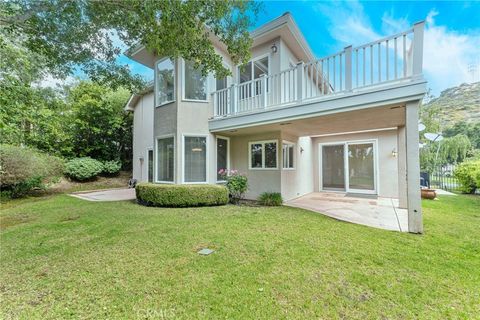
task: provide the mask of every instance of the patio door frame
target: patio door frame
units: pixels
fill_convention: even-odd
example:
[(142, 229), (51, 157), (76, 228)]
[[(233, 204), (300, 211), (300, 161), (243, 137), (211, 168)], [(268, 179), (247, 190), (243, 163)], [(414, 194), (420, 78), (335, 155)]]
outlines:
[[(350, 193), (373, 194), (379, 194), (378, 171), (378, 139), (363, 139), (361, 140), (347, 140), (323, 143), (318, 143), (318, 161), (319, 165), (318, 169), (319, 177), (319, 191), (324, 191)], [(349, 183), (349, 175), (348, 152), (348, 145), (356, 145), (359, 144), (373, 144), (373, 169), (374, 176), (373, 180), (374, 184), (374, 189), (370, 190), (358, 189), (350, 188)], [(345, 188), (344, 190), (340, 189), (326, 188), (323, 187), (323, 167), (322, 163), (323, 159), (323, 146), (331, 146), (333, 145), (343, 145), (344, 151), (344, 182)]]

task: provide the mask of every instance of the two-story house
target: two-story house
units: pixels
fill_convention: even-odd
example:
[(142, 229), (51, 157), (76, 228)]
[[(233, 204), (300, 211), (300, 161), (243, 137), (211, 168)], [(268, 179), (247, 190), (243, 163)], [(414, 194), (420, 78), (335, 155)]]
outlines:
[(247, 198), (255, 199), (261, 192), (280, 192), (286, 201), (314, 192), (328, 191), (375, 195), (388, 198), (398, 198), (399, 208), (408, 208), (408, 228), (410, 232), (422, 232), (419, 174), (418, 109), (426, 89), (426, 83), (422, 75), (423, 35), (424, 22), (417, 23), (409, 30), (357, 47), (348, 47), (327, 57), (317, 59), (290, 14), (286, 13), (251, 32), (253, 40), (251, 59), (244, 68), (233, 64), (221, 42), (211, 37), (216, 50), (232, 73), (231, 77), (216, 79), (212, 76), (205, 77), (187, 61), (156, 56), (141, 46), (129, 50), (127, 54), (133, 59), (155, 70), (154, 84), (144, 91), (132, 96), (126, 108), (134, 111), (134, 142), (133, 177), (141, 181), (180, 184), (207, 183), (221, 183), (220, 169), (235, 169), (248, 176), (249, 186)]

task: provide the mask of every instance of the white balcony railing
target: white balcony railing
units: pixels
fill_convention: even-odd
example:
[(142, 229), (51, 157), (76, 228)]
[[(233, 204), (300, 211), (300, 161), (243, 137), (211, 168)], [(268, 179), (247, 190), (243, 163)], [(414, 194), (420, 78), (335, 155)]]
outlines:
[(228, 88), (213, 92), (214, 117), (217, 118), (247, 113), (264, 109), (296, 104), (332, 95), (356, 91), (373, 86), (397, 82), (422, 75), (423, 39), (424, 21), (416, 24), (409, 30), (357, 47), (350, 46), (335, 54), (313, 61), (306, 63), (301, 62), (294, 67), (281, 72), (238, 84), (234, 84)]

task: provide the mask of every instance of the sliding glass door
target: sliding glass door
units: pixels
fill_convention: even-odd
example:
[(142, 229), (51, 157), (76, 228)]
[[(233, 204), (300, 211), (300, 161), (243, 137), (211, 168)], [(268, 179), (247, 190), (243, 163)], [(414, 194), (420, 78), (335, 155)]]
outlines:
[(348, 192), (361, 193), (375, 193), (375, 174), (374, 151), (374, 143), (347, 143), (348, 153), (348, 161), (347, 165), (348, 171), (347, 181), (348, 187)]
[(320, 145), (321, 155), (320, 153), (321, 164), (320, 173), (321, 171), (320, 189), (325, 190), (330, 190), (343, 191), (355, 193), (365, 193), (376, 194), (376, 182), (375, 141), (361, 142), (343, 142), (336, 144), (328, 144)]
[(345, 190), (344, 159), (344, 145), (343, 144), (339, 145), (324, 145), (322, 153), (322, 169), (323, 185), (323, 189), (330, 190)]

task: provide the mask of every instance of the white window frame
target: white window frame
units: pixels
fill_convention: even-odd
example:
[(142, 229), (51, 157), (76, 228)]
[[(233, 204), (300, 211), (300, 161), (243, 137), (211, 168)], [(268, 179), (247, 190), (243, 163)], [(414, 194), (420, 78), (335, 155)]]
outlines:
[(215, 138), (215, 166), (216, 170), (215, 177), (217, 183), (223, 183), (227, 181), (225, 180), (218, 180), (218, 173), (219, 169), (217, 166), (218, 164), (217, 159), (218, 153), (217, 155), (218, 145), (218, 139), (228, 140), (227, 141), (227, 168), (226, 168), (229, 172), (230, 168), (230, 139), (229, 137), (221, 136), (217, 135)]
[(181, 83), (182, 89), (182, 101), (192, 102), (207, 103), (209, 102), (209, 94), (210, 90), (209, 89), (209, 76), (206, 76), (205, 81), (205, 91), (206, 89), (205, 95), (206, 99), (205, 100), (201, 100), (186, 98), (185, 95), (186, 89), (185, 91), (186, 83), (186, 74), (185, 76), (186, 70), (186, 63), (185, 59), (181, 59), (182, 63), (182, 75), (181, 79), (182, 85)]
[[(278, 170), (278, 165), (279, 167), (278, 160), (278, 147), (279, 145), (278, 140), (265, 140), (261, 141), (252, 141), (248, 143), (248, 157), (249, 170)], [(275, 153), (276, 161), (276, 167), (268, 168), (265, 167), (265, 144), (267, 143), (275, 143), (276, 145), (276, 155)], [(254, 168), (252, 167), (251, 146), (255, 144), (261, 144), (262, 146), (262, 167), (258, 168)]]
[[(154, 181), (155, 183), (168, 184), (175, 184), (176, 182), (176, 160), (177, 156), (176, 149), (176, 139), (174, 134), (168, 134), (166, 135), (162, 135), (155, 137), (154, 160)], [(157, 159), (158, 149), (158, 140), (162, 139), (166, 139), (164, 138), (173, 138), (173, 147), (174, 151), (173, 156), (174, 156), (173, 163), (173, 181), (166, 181), (158, 180), (158, 174), (157, 176), (158, 168), (158, 163)]]
[[(283, 141), (282, 144), (282, 170), (295, 170), (296, 168), (296, 157), (297, 159), (296, 152), (296, 144), (292, 142), (288, 141)], [(293, 149), (293, 159), (290, 159), (289, 157), (289, 153), (287, 152), (288, 163), (285, 163), (285, 157), (284, 155), (285, 147), (292, 147)], [(285, 165), (290, 163), (290, 161), (293, 161), (293, 167), (286, 167)]]
[[(176, 61), (169, 58), (170, 57), (165, 57), (161, 59), (160, 59), (155, 63), (154, 76), (154, 83), (155, 103), (155, 108), (159, 107), (172, 103), (176, 101), (176, 94), (177, 94), (176, 90), (177, 66)], [(168, 59), (171, 60), (173, 64), (174, 69), (173, 88), (173, 100), (169, 101), (166, 101), (159, 104), (158, 97), (159, 95), (157, 81), (158, 64)]]
[[(378, 138), (371, 138), (373, 139), (349, 140), (342, 140), (330, 142), (320, 143), (318, 145), (318, 176), (319, 180), (318, 183), (320, 191), (332, 191), (331, 189), (323, 187), (323, 166), (322, 162), (323, 156), (323, 146), (336, 145), (343, 145), (344, 151), (344, 178), (345, 190), (339, 190), (335, 192), (346, 193), (352, 192), (353, 193), (373, 194), (380, 195), (380, 179), (379, 175), (380, 173), (379, 169)], [(373, 154), (374, 166), (374, 190), (364, 190), (352, 189), (349, 187), (348, 166), (348, 146), (351, 144), (361, 144), (364, 143), (372, 143), (374, 155)]]
[[(209, 135), (207, 134), (193, 134), (187, 133), (182, 135), (182, 184), (208, 184), (209, 176)], [(205, 163), (206, 169), (206, 180), (203, 182), (186, 182), (185, 179), (185, 147), (185, 138), (187, 137), (201, 137), (206, 139), (206, 165)]]
[[(263, 54), (251, 59), (246, 63), (245, 64), (251, 63), (251, 71), (252, 79), (245, 82), (251, 82), (252, 90), (251, 92), (253, 93), (255, 92), (254, 81), (254, 62), (262, 59), (266, 57), (268, 58), (268, 70), (266, 75), (265, 73), (265, 76), (269, 76), (272, 72), (271, 71), (271, 54), (269, 53), (265, 53), (267, 54)], [(244, 65), (237, 65), (237, 84), (239, 85), (241, 84), (240, 80), (241, 72), (241, 67)], [(269, 87), (267, 84), (267, 92), (269, 92)], [(254, 93), (252, 96), (256, 96)]]
[[(152, 174), (153, 176), (152, 183), (155, 182), (155, 152), (153, 147), (147, 147), (146, 150), (146, 157), (145, 155), (146, 163), (146, 172), (147, 182), (149, 182), (151, 181), (148, 181), (148, 177), (149, 171), (148, 173), (149, 168), (148, 164), (150, 160), (152, 160), (154, 164), (152, 170), (153, 171)], [(149, 155), (149, 151), (152, 151), (152, 159), (150, 159)], [(143, 176), (143, 171), (142, 174)]]

